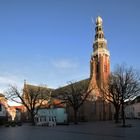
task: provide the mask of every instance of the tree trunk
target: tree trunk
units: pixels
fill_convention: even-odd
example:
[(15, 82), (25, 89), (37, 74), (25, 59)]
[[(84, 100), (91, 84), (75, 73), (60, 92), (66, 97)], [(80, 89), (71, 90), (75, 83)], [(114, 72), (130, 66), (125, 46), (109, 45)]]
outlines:
[(122, 101), (122, 117), (123, 123), (123, 127), (125, 127), (125, 118), (124, 105), (124, 101)]
[(34, 113), (31, 113), (31, 123), (34, 127), (35, 123), (35, 121), (34, 117), (35, 117)]
[(78, 110), (74, 109), (74, 124), (78, 124), (77, 117), (77, 111)]
[(106, 119), (105, 106), (105, 101), (104, 100), (102, 101), (103, 105), (103, 121), (107, 120)]
[(116, 107), (115, 110), (115, 123), (118, 123), (119, 121), (119, 112), (120, 108), (118, 107)]

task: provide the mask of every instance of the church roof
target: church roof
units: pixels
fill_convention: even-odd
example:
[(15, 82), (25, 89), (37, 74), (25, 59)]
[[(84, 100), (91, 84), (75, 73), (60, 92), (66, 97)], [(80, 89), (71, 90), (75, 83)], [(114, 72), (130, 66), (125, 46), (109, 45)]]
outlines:
[(47, 91), (53, 90), (55, 89), (49, 88), (46, 86), (39, 86), (27, 84), (25, 85), (27, 89), (30, 89), (37, 90), (38, 88), (43, 89)]
[[(42, 96), (43, 93), (43, 97), (47, 97), (49, 93), (50, 94), (51, 92), (51, 96), (54, 98), (56, 98), (61, 94), (63, 93), (61, 92), (65, 92), (70, 89), (70, 85), (71, 83), (68, 83), (68, 85), (61, 87), (60, 87), (56, 89), (49, 88), (44, 86), (37, 86), (28, 84), (24, 85), (24, 88), (28, 89), (26, 90), (31, 89), (32, 91), (36, 90), (35, 91), (34, 93), (38, 93), (36, 91), (40, 89), (41, 92), (39, 93), (42, 93), (40, 97), (39, 95), (38, 98), (40, 98), (41, 100)], [(74, 84), (75, 87), (79, 87), (83, 86), (88, 89), (90, 79), (88, 79), (90, 78), (86, 79), (76, 82), (72, 82), (72, 84)]]
[[(56, 89), (54, 90), (52, 95), (53, 97), (57, 97), (57, 96), (62, 94), (62, 92), (66, 92), (64, 91), (69, 90), (70, 86), (71, 83), (67, 85)], [(76, 88), (77, 87), (83, 86), (88, 89), (89, 85), (89, 80), (90, 82), (89, 78), (87, 79), (85, 79), (74, 83), (72, 81), (72, 85), (73, 83)]]
[[(32, 93), (34, 90), (34, 94), (38, 94), (41, 93), (40, 96), (38, 96), (39, 99), (40, 97), (40, 99), (44, 97), (47, 97), (49, 93), (50, 94), (54, 89), (46, 87), (47, 86), (38, 86), (27, 84), (25, 84), (24, 87), (24, 89), (23, 93), (25, 93), (27, 89), (27, 91), (28, 93)], [(29, 89), (31, 91), (29, 92), (28, 91)]]
[(0, 92), (0, 97), (5, 97), (5, 95), (1, 93)]
[[(45, 87), (41, 86), (37, 86), (28, 84), (24, 85), (24, 89), (26, 86), (27, 91), (29, 89), (34, 90), (35, 90), (35, 91), (39, 89), (42, 90), (44, 97), (47, 96), (48, 96), (49, 93), (51, 93), (52, 97), (57, 98), (58, 95), (61, 95), (62, 91), (64, 91), (69, 90), (70, 86), (71, 83), (67, 85), (66, 86), (60, 87), (56, 89), (49, 88), (44, 86)], [(74, 86), (78, 87), (83, 86), (88, 89), (90, 79), (88, 79), (90, 78), (86, 79), (76, 82), (72, 82), (73, 85), (74, 83)], [(40, 96), (39, 98), (41, 98)]]

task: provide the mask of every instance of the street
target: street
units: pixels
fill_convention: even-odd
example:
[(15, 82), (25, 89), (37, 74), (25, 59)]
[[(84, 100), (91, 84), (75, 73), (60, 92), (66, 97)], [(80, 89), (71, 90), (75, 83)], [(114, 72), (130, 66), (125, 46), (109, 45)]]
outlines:
[(117, 123), (117, 125), (112, 122), (108, 121), (104, 122), (91, 122), (81, 123), (77, 125), (69, 124), (71, 125), (59, 125), (55, 127), (30, 126), (26, 124), (27, 125), (12, 127), (0, 127), (0, 140), (46, 140), (139, 140), (140, 138), (140, 120), (134, 120), (130, 121), (131, 120), (127, 121), (128, 124), (132, 124), (132, 127), (123, 128), (121, 127)]

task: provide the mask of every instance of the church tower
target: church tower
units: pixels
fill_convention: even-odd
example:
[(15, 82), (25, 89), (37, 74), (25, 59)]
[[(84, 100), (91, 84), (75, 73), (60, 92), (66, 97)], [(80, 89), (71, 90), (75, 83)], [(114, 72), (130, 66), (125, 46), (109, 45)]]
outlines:
[(103, 27), (103, 21), (101, 17), (99, 15), (96, 20), (95, 34), (95, 38), (93, 44), (93, 51), (90, 62), (90, 80), (93, 82), (91, 83), (98, 86), (98, 87), (103, 85), (103, 83), (105, 83), (107, 79), (109, 74), (110, 74), (110, 52), (108, 50), (107, 45), (107, 41), (104, 36)]
[(107, 47), (107, 41), (104, 36), (103, 25), (103, 21), (101, 17), (99, 15), (96, 20), (95, 35), (94, 41), (93, 44), (93, 52), (91, 56), (90, 65), (90, 83), (89, 87), (91, 88), (92, 86), (93, 90), (91, 94), (90, 99), (93, 99), (93, 101), (91, 105), (94, 109), (94, 112), (90, 112), (91, 115), (92, 113), (92, 118), (96, 119), (97, 120), (107, 120), (111, 118), (111, 107), (109, 103), (107, 103), (103, 97), (104, 97), (104, 93), (101, 92), (100, 87), (103, 87), (107, 80), (110, 73), (110, 53)]

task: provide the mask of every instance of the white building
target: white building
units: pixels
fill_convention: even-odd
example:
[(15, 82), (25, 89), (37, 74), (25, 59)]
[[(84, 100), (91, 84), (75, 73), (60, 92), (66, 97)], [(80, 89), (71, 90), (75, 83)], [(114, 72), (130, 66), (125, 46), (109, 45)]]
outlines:
[(4, 124), (2, 123), (5, 122), (7, 118), (7, 109), (5, 105), (7, 102), (7, 100), (6, 100), (4, 95), (0, 93), (0, 124)]
[(6, 109), (2, 103), (0, 103), (0, 118), (5, 118), (6, 116), (6, 111), (7, 113)]
[(40, 109), (38, 110), (38, 114), (36, 116), (36, 121), (37, 125), (42, 125), (44, 124), (49, 125), (51, 123), (52, 125), (61, 124), (66, 124), (68, 120), (67, 121), (67, 116), (66, 109), (64, 108), (48, 108), (50, 109), (45, 108), (44, 109)]
[(128, 103), (127, 104), (125, 110), (125, 112), (126, 118), (133, 119), (140, 119), (140, 96), (137, 96), (135, 99)]

